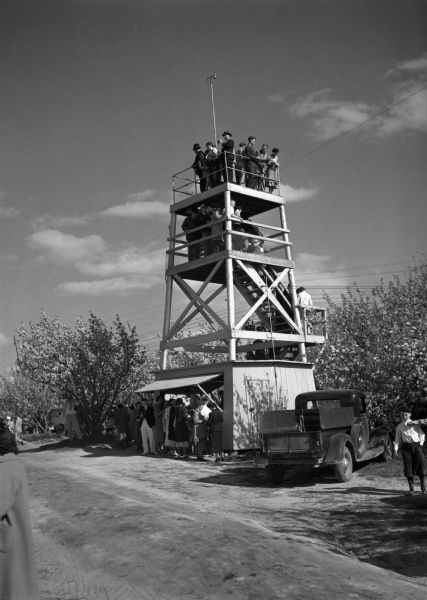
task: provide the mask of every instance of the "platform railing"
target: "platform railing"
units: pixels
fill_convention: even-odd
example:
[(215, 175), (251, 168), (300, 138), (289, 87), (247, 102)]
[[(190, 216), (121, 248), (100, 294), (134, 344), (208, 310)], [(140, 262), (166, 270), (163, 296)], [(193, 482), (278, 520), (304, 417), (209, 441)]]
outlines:
[[(231, 237), (230, 249), (249, 255), (267, 255), (273, 258), (286, 259), (286, 247), (292, 244), (284, 238), (287, 231), (276, 226), (262, 224), (249, 220), (234, 217), (230, 218), (232, 229), (226, 231), (225, 224), (228, 218), (224, 215), (219, 219), (211, 220), (198, 226), (178, 233), (167, 241), (173, 241), (173, 248), (167, 251), (168, 254), (174, 254), (175, 258), (174, 264), (190, 261), (205, 257), (226, 250), (226, 235)], [(243, 229), (258, 228), (256, 233)]]
[(257, 166), (247, 167), (247, 159), (239, 154), (225, 152), (219, 155), (215, 161), (207, 161), (198, 168), (198, 175), (193, 167), (189, 167), (172, 175), (173, 193), (173, 203), (177, 202), (185, 197), (197, 195), (205, 191), (212, 189), (225, 182), (232, 183), (256, 190), (280, 196), (280, 175), (278, 166), (274, 168), (265, 161), (258, 160)]
[(297, 306), (300, 313), (301, 323), (303, 331), (305, 337), (310, 336), (318, 336), (327, 337), (327, 309), (313, 306)]

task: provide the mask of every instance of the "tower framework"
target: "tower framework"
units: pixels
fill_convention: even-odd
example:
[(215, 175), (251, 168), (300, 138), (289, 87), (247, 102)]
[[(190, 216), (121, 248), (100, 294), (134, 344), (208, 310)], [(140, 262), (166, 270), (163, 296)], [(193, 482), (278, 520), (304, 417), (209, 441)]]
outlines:
[[(224, 446), (229, 449), (242, 449), (258, 446), (256, 415), (259, 410), (291, 408), (296, 394), (314, 389), (312, 365), (307, 363), (306, 347), (324, 343), (326, 332), (326, 310), (319, 307), (298, 307), (291, 245), (286, 219), (286, 201), (277, 191), (270, 193), (263, 189), (253, 189), (227, 181), (200, 193), (197, 183), (184, 172), (173, 176), (174, 196), (170, 211), (170, 221), (166, 267), (166, 290), (163, 332), (160, 346), (161, 366), (153, 383), (145, 387), (144, 391), (160, 390), (174, 392), (202, 391), (205, 395), (222, 386), (224, 394)], [(203, 364), (179, 369), (169, 367), (171, 356), (187, 352), (203, 355)], [(210, 214), (210, 220), (202, 219), (199, 225), (191, 217)]]

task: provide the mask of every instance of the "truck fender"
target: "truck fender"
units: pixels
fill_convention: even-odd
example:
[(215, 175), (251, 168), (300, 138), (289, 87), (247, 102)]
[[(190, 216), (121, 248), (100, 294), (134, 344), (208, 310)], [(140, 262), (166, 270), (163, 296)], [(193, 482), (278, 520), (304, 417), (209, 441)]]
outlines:
[(349, 446), (354, 457), (354, 450), (351, 437), (346, 434), (336, 434), (330, 438), (326, 453), (324, 459), (323, 464), (336, 464), (344, 459), (344, 449), (347, 444)]

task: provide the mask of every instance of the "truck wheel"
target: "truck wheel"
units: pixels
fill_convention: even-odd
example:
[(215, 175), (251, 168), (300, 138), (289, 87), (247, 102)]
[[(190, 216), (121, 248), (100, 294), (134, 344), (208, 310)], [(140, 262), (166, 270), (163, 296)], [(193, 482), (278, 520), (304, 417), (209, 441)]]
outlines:
[(347, 445), (344, 449), (344, 457), (340, 462), (335, 465), (335, 475), (339, 482), (343, 482), (350, 481), (352, 477), (353, 469), (353, 460), (351, 452)]
[(380, 461), (383, 462), (387, 463), (391, 461), (393, 457), (393, 445), (389, 435), (386, 435), (383, 440), (384, 446), (384, 451), (379, 457)]
[(284, 468), (279, 466), (273, 465), (268, 465), (266, 468), (267, 477), (272, 484), (281, 484), (283, 481), (284, 476), (285, 472)]
[(365, 432), (361, 424), (357, 424), (352, 427), (351, 435), (354, 445), (356, 449), (357, 456), (360, 457), (364, 454), (366, 450), (368, 445), (368, 441), (366, 438)]

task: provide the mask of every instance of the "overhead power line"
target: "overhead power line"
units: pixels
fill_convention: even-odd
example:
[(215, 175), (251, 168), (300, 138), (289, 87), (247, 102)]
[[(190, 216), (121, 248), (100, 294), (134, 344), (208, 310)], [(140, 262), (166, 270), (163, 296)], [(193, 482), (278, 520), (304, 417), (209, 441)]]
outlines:
[(281, 166), (282, 170), (299, 162), (311, 155), (339, 140), (372, 121), (376, 119), (387, 112), (391, 109), (403, 103), (427, 89), (427, 86), (426, 86), (406, 96), (400, 100), (390, 105), (366, 119), (362, 122), (334, 137), (297, 158)]

